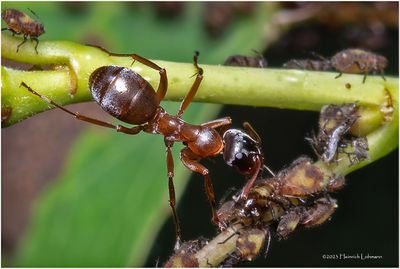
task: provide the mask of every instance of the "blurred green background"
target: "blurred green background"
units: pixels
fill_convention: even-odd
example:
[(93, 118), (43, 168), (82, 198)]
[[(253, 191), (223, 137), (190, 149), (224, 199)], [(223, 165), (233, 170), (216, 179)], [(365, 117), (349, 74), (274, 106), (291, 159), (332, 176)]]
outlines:
[[(47, 267), (93, 267), (156, 266), (157, 262), (163, 263), (172, 252), (175, 234), (169, 208), (164, 145), (161, 137), (144, 134), (132, 137), (78, 122), (55, 110), (34, 117), (2, 131), (2, 266)], [(67, 40), (100, 45), (114, 52), (134, 52), (151, 59), (191, 62), (194, 50), (200, 50), (200, 64), (222, 64), (230, 54), (254, 55), (253, 49), (262, 52), (271, 66), (278, 67), (291, 58), (308, 58), (311, 51), (328, 56), (346, 47), (360, 47), (382, 53), (390, 60), (389, 75), (398, 75), (398, 6), (394, 3), (342, 3), (320, 4), (299, 3), (183, 2), (166, 3), (156, 2), (2, 2), (2, 8), (15, 8), (30, 14), (28, 7), (37, 14), (45, 26), (46, 32), (39, 40)], [(349, 176), (347, 187), (337, 195), (339, 207), (331, 222), (318, 228), (299, 232), (285, 241), (273, 242), (267, 258), (262, 257), (246, 266), (394, 266), (398, 265), (398, 153), (394, 152), (383, 159)], [(259, 108), (227, 106), (221, 110), (220, 105), (192, 104), (183, 117), (189, 122), (198, 123), (220, 116), (232, 116), (237, 127), (244, 121), (250, 121), (261, 135), (268, 165), (277, 171), (301, 154), (313, 155), (304, 138), (316, 125), (318, 113)], [(183, 238), (187, 240), (201, 236), (212, 237), (216, 232), (210, 221), (211, 214), (204, 192), (201, 176), (189, 174), (182, 166), (177, 155), (182, 146), (177, 143), (174, 148), (175, 164), (175, 184), (177, 195), (182, 197), (178, 210), (183, 230)], [(239, 188), (244, 180), (218, 159), (204, 162), (211, 170), (217, 198), (221, 198), (231, 188)], [(357, 260), (338, 261), (322, 259), (322, 255), (335, 253), (383, 255), (383, 259), (363, 261)], [(93, 104), (72, 105), (70, 109), (101, 118), (109, 117)], [(164, 101), (163, 106), (171, 113), (177, 111), (179, 104)], [(308, 14), (308, 18), (296, 19), (300, 14)]]

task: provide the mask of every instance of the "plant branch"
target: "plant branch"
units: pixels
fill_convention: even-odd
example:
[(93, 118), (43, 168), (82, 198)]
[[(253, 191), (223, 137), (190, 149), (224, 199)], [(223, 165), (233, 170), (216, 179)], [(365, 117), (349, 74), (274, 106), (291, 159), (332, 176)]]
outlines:
[[(379, 76), (369, 76), (364, 84), (362, 75), (345, 74), (336, 80), (333, 72), (317, 72), (269, 68), (263, 69), (206, 65), (202, 64), (200, 56), (200, 63), (204, 71), (204, 78), (199, 91), (195, 97), (194, 101), (228, 104), (259, 106), (304, 110), (319, 111), (322, 106), (328, 104), (342, 104), (356, 102), (362, 108), (358, 122), (360, 135), (368, 135), (370, 159), (350, 168), (347, 163), (334, 169), (338, 172), (348, 171), (345, 174), (384, 156), (398, 146), (398, 78), (387, 77), (386, 81)], [(88, 85), (88, 78), (96, 68), (106, 65), (117, 65), (130, 67), (156, 87), (159, 80), (159, 73), (135, 61), (134, 65), (129, 57), (112, 57), (98, 48), (65, 41), (42, 41), (39, 45), (37, 55), (32, 44), (23, 45), (17, 54), (16, 49), (21, 39), (2, 32), (2, 56), (10, 60), (42, 66), (50, 64), (53, 70), (43, 71), (24, 71), (2, 67), (2, 108), (12, 112), (3, 122), (3, 126), (9, 126), (33, 115), (52, 108), (19, 85), (23, 81), (37, 91), (62, 105), (92, 100)], [(192, 63), (178, 63), (154, 60), (159, 65), (167, 69), (169, 82), (166, 100), (182, 100), (193, 82), (194, 67)]]

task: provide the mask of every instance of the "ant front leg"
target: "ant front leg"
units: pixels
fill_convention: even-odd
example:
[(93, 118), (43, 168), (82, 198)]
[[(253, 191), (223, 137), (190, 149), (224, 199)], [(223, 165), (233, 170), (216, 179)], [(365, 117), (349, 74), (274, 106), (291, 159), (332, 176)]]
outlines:
[(176, 231), (176, 242), (174, 248), (176, 250), (180, 249), (181, 243), (181, 231), (179, 221), (176, 210), (175, 205), (176, 205), (175, 190), (173, 181), (174, 173), (174, 163), (172, 154), (171, 149), (173, 142), (169, 141), (165, 138), (164, 140), (166, 147), (167, 170), (168, 181), (169, 195), (169, 203), (173, 213), (174, 220)]
[(21, 86), (25, 87), (28, 91), (37, 96), (49, 104), (54, 106), (71, 115), (75, 117), (76, 119), (87, 122), (104, 127), (114, 129), (118, 132), (122, 132), (128, 134), (134, 135), (138, 133), (143, 130), (143, 126), (139, 125), (140, 126), (135, 126), (131, 128), (126, 127), (121, 125), (115, 125), (99, 120), (79, 114), (78, 112), (73, 112), (60, 105), (56, 103), (52, 100), (45, 96), (40, 94), (35, 91), (24, 82), (21, 82), (20, 86)]
[(260, 156), (256, 156), (256, 159), (255, 164), (252, 168), (252, 169), (254, 172), (253, 174), (243, 189), (240, 195), (240, 199), (245, 200), (247, 199), (248, 195), (248, 194), (250, 190), (254, 184), (258, 176), (260, 170), (262, 166), (262, 160)]
[(183, 164), (187, 168), (192, 171), (203, 175), (204, 179), (204, 184), (207, 197), (211, 207), (213, 216), (212, 220), (214, 224), (221, 228), (220, 222), (216, 212), (216, 206), (215, 195), (212, 183), (210, 178), (208, 169), (197, 161), (201, 158), (195, 154), (187, 147), (182, 149), (180, 153), (180, 158)]
[(133, 53), (134, 54), (125, 54), (113, 53), (100, 46), (94, 45), (86, 45), (89, 46), (95, 47), (106, 53), (110, 56), (119, 57), (130, 57), (135, 61), (137, 61), (153, 69), (158, 71), (160, 75), (159, 87), (158, 88), (156, 94), (159, 101), (163, 100), (166, 94), (168, 86), (168, 82), (166, 70), (162, 68), (153, 62), (143, 57)]

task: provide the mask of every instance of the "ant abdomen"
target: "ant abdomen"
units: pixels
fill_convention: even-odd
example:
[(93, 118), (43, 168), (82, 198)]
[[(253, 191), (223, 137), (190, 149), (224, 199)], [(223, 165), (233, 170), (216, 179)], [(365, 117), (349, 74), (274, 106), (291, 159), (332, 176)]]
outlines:
[(148, 122), (149, 120), (153, 118), (157, 110), (159, 103), (155, 92), (151, 85), (137, 73), (128, 68), (116, 66), (104, 66), (95, 70), (91, 75), (89, 79), (89, 87), (95, 101), (107, 112), (116, 118), (127, 123), (138, 125)]

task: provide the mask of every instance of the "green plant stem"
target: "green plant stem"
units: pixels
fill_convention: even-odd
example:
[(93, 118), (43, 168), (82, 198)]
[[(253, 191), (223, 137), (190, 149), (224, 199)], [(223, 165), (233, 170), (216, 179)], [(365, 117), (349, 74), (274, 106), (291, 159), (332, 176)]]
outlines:
[[(368, 131), (369, 150), (370, 159), (356, 166), (349, 167), (346, 162), (331, 169), (345, 174), (384, 156), (398, 146), (398, 78), (387, 77), (385, 82), (380, 76), (368, 76), (366, 83), (362, 83), (363, 76), (346, 74), (335, 80), (336, 73), (328, 72), (317, 72), (268, 68), (262, 69), (204, 65), (199, 63), (204, 70), (204, 79), (198, 92), (195, 97), (194, 101), (228, 104), (259, 106), (318, 111), (324, 104), (340, 104), (357, 102), (359, 106), (365, 108), (365, 126), (360, 128)], [(158, 72), (137, 62), (132, 65), (132, 60), (128, 57), (111, 57), (106, 53), (97, 48), (65, 41), (42, 41), (39, 45), (37, 55), (33, 48), (33, 44), (22, 46), (17, 54), (16, 49), (21, 39), (2, 33), (2, 56), (8, 59), (35, 65), (46, 65), (63, 66), (64, 68), (48, 71), (23, 71), (2, 67), (2, 107), (11, 107), (12, 111), (10, 117), (3, 122), (3, 126), (9, 126), (39, 112), (50, 109), (51, 107), (19, 85), (23, 81), (40, 93), (63, 105), (93, 100), (87, 85), (89, 76), (96, 68), (106, 65), (117, 65), (130, 67), (150, 82), (156, 89), (159, 79)], [(193, 83), (195, 70), (192, 63), (178, 63), (154, 60), (159, 65), (167, 70), (169, 83), (166, 100), (182, 100)], [(76, 85), (76, 93), (71, 94)], [(387, 107), (391, 110), (387, 117)], [(383, 118), (391, 118), (384, 122)], [(377, 126), (372, 128), (367, 126)]]

